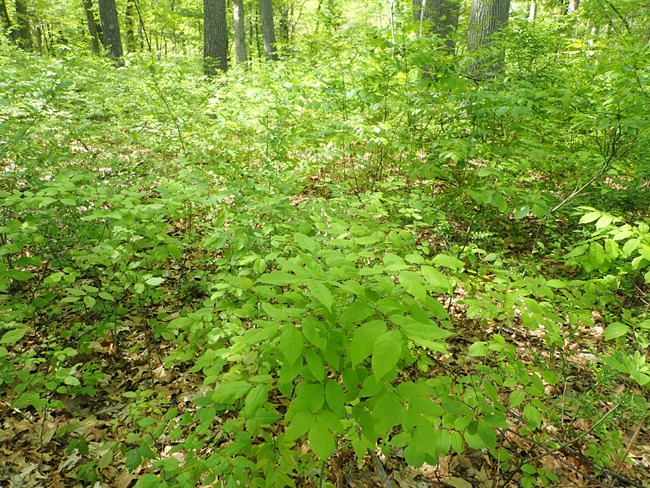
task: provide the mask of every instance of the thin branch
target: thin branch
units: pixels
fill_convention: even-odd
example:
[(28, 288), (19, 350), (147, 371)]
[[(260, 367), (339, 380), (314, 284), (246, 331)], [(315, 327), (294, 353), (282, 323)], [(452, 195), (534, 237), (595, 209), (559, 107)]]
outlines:
[(383, 466), (377, 456), (375, 452), (370, 449), (366, 450), (370, 456), (374, 466), (381, 478), (386, 488), (394, 488), (392, 483), (389, 478)]

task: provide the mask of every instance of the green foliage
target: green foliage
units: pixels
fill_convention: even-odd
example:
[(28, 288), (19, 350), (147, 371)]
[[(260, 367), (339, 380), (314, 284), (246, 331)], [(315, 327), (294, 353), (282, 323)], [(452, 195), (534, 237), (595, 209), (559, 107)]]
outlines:
[[(561, 37), (565, 23), (538, 28), (517, 21), (501, 42), (514, 51), (503, 74), (476, 87), (461, 75), (461, 65), (404, 25), (392, 33), (361, 25), (343, 27), (339, 3), (328, 3), (318, 17), (329, 38), (308, 37), (275, 66), (236, 70), (215, 85), (202, 82), (198, 65), (130, 58), (128, 66), (117, 71), (101, 61), (83, 58), (44, 60), (2, 48), (0, 131), (3, 178), (0, 184), (0, 387), (11, 407), (39, 415), (79, 409), (69, 398), (109, 398), (121, 414), (101, 442), (90, 443), (73, 424), (60, 428), (55, 437), (79, 458), (74, 473), (80, 483), (95, 484), (109, 465), (121, 464), (139, 476), (135, 486), (297, 486), (300, 479), (321, 477), (328, 459), (345, 450), (362, 460), (369, 450), (401, 455), (411, 466), (434, 465), (443, 457), (483, 449), (523, 486), (558, 482), (533, 454), (523, 457), (503, 433), (509, 428), (525, 442), (553, 450), (562, 444), (549, 431), (574, 440), (573, 422), (592, 421), (584, 453), (605, 469), (622, 450), (622, 432), (645, 415), (650, 369), (646, 360), (650, 323), (643, 301), (650, 278), (650, 233), (644, 208), (648, 131), (643, 52), (624, 43), (594, 48)], [(177, 17), (160, 4), (160, 28), (182, 29)], [(617, 394), (620, 378), (633, 380), (637, 393)], [(603, 407), (610, 396), (617, 399), (611, 413)], [(181, 15), (197, 16), (189, 3)]]

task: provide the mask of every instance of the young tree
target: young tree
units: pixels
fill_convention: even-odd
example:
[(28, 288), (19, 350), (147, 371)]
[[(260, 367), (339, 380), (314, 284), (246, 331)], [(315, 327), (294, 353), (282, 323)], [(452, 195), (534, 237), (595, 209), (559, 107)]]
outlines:
[(421, 0), (420, 11), (421, 16), (420, 21), (423, 24), (428, 24), (430, 32), (444, 41), (446, 50), (451, 55), (455, 50), (455, 42), (451, 37), (458, 25), (460, 3), (456, 0)]
[(226, 14), (226, 0), (204, 0), (204, 73), (208, 76), (214, 76), (219, 68), (224, 73), (228, 68), (228, 38)]
[(276, 42), (273, 15), (273, 8), (271, 0), (260, 0), (260, 10), (262, 26), (262, 33), (263, 35), (265, 58), (272, 60), (277, 60), (276, 45), (275, 47)]
[(25, 49), (30, 50), (32, 49), (33, 45), (31, 33), (30, 20), (27, 10), (27, 8), (23, 0), (15, 0), (15, 7), (16, 13), (14, 30), (18, 44)]
[(236, 61), (238, 64), (247, 62), (247, 54), (245, 34), (244, 9), (244, 5), (243, 0), (233, 0), (233, 23), (235, 47)]
[(120, 65), (124, 65), (122, 58), (123, 52), (117, 10), (115, 0), (98, 0), (100, 19), (102, 30), (102, 39), (104, 47), (108, 50), (108, 56)]
[(496, 34), (507, 26), (510, 8), (510, 0), (472, 0), (470, 14), (468, 34), (468, 51), (480, 57), (470, 64), (467, 71), (468, 76), (478, 79), (484, 79), (488, 74), (497, 72), (502, 69), (504, 53), (492, 54), (481, 52), (490, 46)]
[(92, 48), (94, 53), (99, 54), (100, 52), (99, 35), (93, 9), (93, 5), (92, 0), (83, 0), (83, 4), (87, 23), (88, 30), (91, 40)]

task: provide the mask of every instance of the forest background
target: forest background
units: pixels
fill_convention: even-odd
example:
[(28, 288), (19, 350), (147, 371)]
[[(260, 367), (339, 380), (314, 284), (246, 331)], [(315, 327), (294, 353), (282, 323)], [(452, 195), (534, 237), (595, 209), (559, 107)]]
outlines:
[(0, 0), (0, 392), (0, 479), (6, 487), (122, 486), (153, 487), (233, 486), (637, 486), (650, 486), (649, 384), (650, 182), (650, 4), (628, 0), (443, 0), (354, 2), (350, 0), (100, 0)]

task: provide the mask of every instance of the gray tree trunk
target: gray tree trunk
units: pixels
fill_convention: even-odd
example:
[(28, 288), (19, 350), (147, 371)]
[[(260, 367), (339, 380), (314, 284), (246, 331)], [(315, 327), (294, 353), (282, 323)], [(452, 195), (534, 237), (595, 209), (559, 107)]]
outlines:
[(233, 0), (233, 24), (235, 47), (236, 61), (238, 64), (245, 63), (247, 59), (247, 49), (245, 35), (245, 28), (244, 5), (243, 0)]
[(93, 52), (100, 55), (100, 48), (98, 31), (93, 9), (92, 0), (83, 0), (83, 4), (86, 18), (89, 35), (90, 35)]
[(504, 53), (492, 54), (479, 52), (489, 47), (497, 33), (507, 26), (510, 7), (510, 0), (472, 0), (469, 23), (468, 36), (468, 51), (479, 57), (470, 64), (467, 71), (468, 75), (477, 79), (482, 79), (503, 69)]
[(528, 22), (533, 23), (536, 21), (538, 8), (537, 1), (533, 0), (530, 1), (529, 10)]
[(456, 0), (421, 0), (421, 15), (422, 21), (429, 24), (430, 32), (444, 41), (446, 50), (449, 54), (453, 54), (455, 50), (455, 41), (451, 38), (458, 25), (460, 3)]
[(115, 0), (98, 0), (100, 19), (102, 30), (102, 39), (104, 47), (108, 50), (108, 57), (116, 61), (118, 65), (124, 65), (122, 60), (123, 52), (117, 10)]
[(136, 29), (136, 22), (137, 8), (135, 4), (134, 0), (128, 0), (126, 6), (124, 18), (125, 22), (125, 37), (127, 49), (132, 52), (137, 50)]
[(26, 6), (23, 0), (15, 0), (16, 17), (15, 18), (15, 27), (16, 37), (19, 45), (25, 49), (30, 50), (33, 48), (33, 43), (31, 33), (30, 21)]
[(417, 25), (421, 22), (421, 18), (422, 0), (413, 0), (413, 11), (414, 21)]
[(567, 13), (570, 14), (576, 13), (578, 10), (580, 2), (580, 0), (569, 0), (569, 2), (567, 8)]
[(272, 0), (260, 0), (260, 13), (261, 17), (264, 46), (265, 57), (270, 60), (277, 60), (275, 31), (274, 26)]
[(208, 76), (214, 76), (218, 70), (226, 72), (228, 68), (228, 38), (226, 14), (226, 0), (203, 0), (204, 8), (204, 50), (203, 54), (204, 62), (204, 73)]
[(3, 27), (9, 30), (11, 30), (12, 25), (11, 20), (9, 16), (7, 7), (5, 1), (6, 0), (0, 0), (0, 21)]

